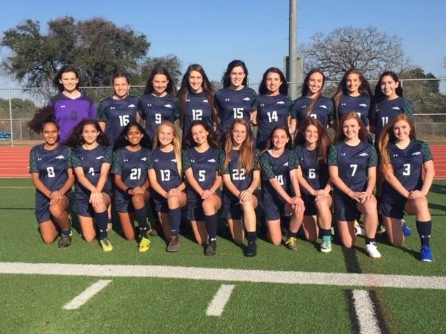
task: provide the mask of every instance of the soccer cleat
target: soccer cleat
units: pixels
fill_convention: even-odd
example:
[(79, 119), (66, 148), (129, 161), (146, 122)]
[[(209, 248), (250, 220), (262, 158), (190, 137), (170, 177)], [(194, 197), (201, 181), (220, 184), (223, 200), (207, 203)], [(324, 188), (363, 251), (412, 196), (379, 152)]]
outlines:
[(297, 244), (297, 238), (295, 237), (289, 237), (285, 242), (285, 246), (289, 249), (295, 251), (298, 249)]
[(374, 258), (372, 259), (377, 259), (381, 258), (381, 255), (375, 243), (373, 242), (366, 245), (366, 251), (369, 257)]
[(70, 246), (72, 241), (71, 232), (70, 235), (64, 235), (62, 234), (58, 242), (58, 247), (61, 248), (66, 248)]
[(402, 226), (402, 228), (404, 236), (409, 237), (412, 235), (412, 231), (405, 221), (404, 219), (401, 220)]
[(179, 242), (177, 237), (172, 237), (170, 240), (169, 244), (167, 248), (167, 252), (171, 252), (171, 253), (179, 251)]
[(326, 237), (328, 238), (323, 238), (322, 241), (320, 248), (320, 251), (323, 253), (328, 253), (332, 251), (332, 248), (331, 237)]
[(205, 255), (211, 256), (216, 254), (216, 240), (213, 240), (208, 243), (208, 244), (205, 251)]
[(257, 253), (257, 249), (256, 242), (248, 242), (248, 245), (246, 249), (246, 256), (249, 257), (255, 257)]
[(99, 241), (102, 248), (104, 252), (111, 252), (113, 250), (113, 246), (112, 245), (108, 239), (109, 238), (104, 238), (106, 239), (102, 239)]
[(354, 223), (354, 227), (355, 235), (360, 236), (365, 236), (365, 231), (363, 227), (361, 226), (357, 220), (355, 220)]
[(433, 256), (429, 246), (425, 245), (424, 245), (421, 247), (420, 256), (421, 261), (426, 262), (432, 262), (433, 260)]
[(139, 252), (142, 253), (148, 251), (150, 248), (150, 240), (146, 237), (142, 237), (139, 243)]

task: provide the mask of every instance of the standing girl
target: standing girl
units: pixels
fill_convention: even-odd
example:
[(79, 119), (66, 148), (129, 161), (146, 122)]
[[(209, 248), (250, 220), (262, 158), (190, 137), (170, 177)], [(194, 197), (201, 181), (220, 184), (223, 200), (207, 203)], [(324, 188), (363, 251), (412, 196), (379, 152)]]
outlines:
[(107, 225), (107, 208), (110, 204), (111, 200), (111, 179), (109, 175), (112, 158), (112, 147), (108, 146), (108, 139), (102, 131), (97, 121), (92, 119), (83, 119), (74, 129), (67, 141), (67, 145), (73, 148), (72, 163), (76, 178), (75, 193), (75, 210), (78, 215), (83, 237), (87, 242), (91, 242), (95, 238), (96, 234), (93, 219), (94, 217), (99, 235), (99, 242), (104, 252), (111, 252), (113, 247), (108, 238)]
[(82, 93), (78, 89), (81, 84), (81, 80), (78, 72), (72, 65), (64, 65), (58, 72), (53, 82), (55, 88), (59, 91), (58, 95), (54, 96), (48, 101), (48, 105), (54, 107), (55, 115), (56, 120), (60, 128), (60, 139), (61, 143), (65, 142), (70, 135), (74, 127), (85, 118), (89, 118), (96, 119), (96, 106), (92, 100)]
[(62, 233), (58, 244), (59, 248), (64, 248), (70, 246), (72, 240), (71, 235), (71, 228), (69, 218), (69, 210), (70, 204), (67, 194), (71, 189), (74, 182), (74, 178), (73, 171), (71, 167), (71, 152), (69, 148), (59, 144), (59, 139), (60, 129), (56, 121), (53, 117), (54, 109), (51, 107), (44, 107), (37, 112), (29, 123), (29, 128), (42, 135), (45, 142), (32, 148), (30, 155), (30, 170), (32, 181), (36, 188), (35, 213), (36, 218), (39, 224), (39, 229), (44, 243), (53, 243), (58, 235), (58, 226)]
[(257, 112), (253, 112), (253, 124), (258, 125), (258, 130), (256, 144), (256, 148), (260, 150), (264, 149), (274, 127), (279, 125), (288, 126), (289, 132), (294, 134), (296, 127), (296, 118), (292, 106), (292, 102), (288, 95), (288, 85), (282, 72), (277, 68), (271, 67), (264, 73), (263, 78), (259, 87), (259, 96), (257, 100)]
[(377, 204), (372, 192), (376, 182), (376, 176), (377, 156), (375, 148), (367, 142), (367, 131), (357, 113), (352, 112), (343, 116), (340, 121), (340, 126), (336, 131), (335, 144), (330, 147), (329, 154), (329, 171), (330, 179), (334, 186), (334, 210), (342, 243), (345, 247), (351, 248), (355, 243), (354, 221), (358, 211), (364, 215), (364, 222), (366, 246), (366, 252), (372, 258), (381, 258), (380, 254), (375, 243), (375, 236), (378, 223)]
[(113, 157), (113, 170), (115, 187), (114, 198), (115, 207), (118, 212), (124, 235), (127, 239), (131, 241), (135, 239), (135, 233), (133, 223), (133, 219), (130, 215), (131, 211), (138, 223), (139, 236), (140, 238), (139, 247), (139, 252), (145, 252), (149, 250), (150, 246), (150, 241), (147, 236), (148, 230), (146, 204), (149, 198), (148, 168), (150, 153), (150, 144), (144, 130), (140, 124), (136, 122), (130, 122), (124, 129), (115, 146), (115, 151)]
[(319, 227), (321, 232), (322, 240), (320, 248), (321, 252), (328, 253), (332, 251), (331, 240), (332, 215), (331, 212), (332, 198), (330, 194), (331, 190), (331, 186), (329, 182), (328, 165), (328, 151), (331, 141), (325, 130), (317, 120), (312, 118), (308, 118), (302, 124), (296, 138), (296, 153), (299, 160), (300, 166), (297, 172), (297, 176), (305, 206), (303, 229), (307, 239), (312, 242), (317, 241), (319, 234)]
[(112, 83), (114, 91), (114, 95), (101, 101), (99, 105), (97, 119), (102, 130), (106, 135), (110, 141), (110, 145), (114, 145), (126, 125), (131, 122), (139, 121), (140, 117), (137, 111), (138, 107), (139, 98), (130, 96), (129, 94), (130, 84), (130, 80), (128, 75), (124, 73), (116, 73), (112, 79)]
[(145, 120), (145, 129), (147, 133), (149, 142), (152, 143), (157, 129), (164, 120), (174, 123), (179, 114), (178, 100), (176, 97), (176, 87), (168, 71), (163, 67), (157, 65), (152, 71), (150, 76), (147, 81), (144, 93), (140, 100), (139, 110), (143, 119)]
[(182, 135), (183, 143), (189, 134), (192, 122), (195, 121), (200, 120), (206, 123), (210, 129), (216, 130), (217, 122), (217, 118), (216, 111), (214, 107), (214, 91), (210, 82), (202, 66), (198, 64), (193, 64), (188, 67), (186, 72), (183, 77), (180, 89), (178, 94), (179, 98), (180, 114), (180, 127), (182, 130)]
[(258, 150), (254, 151), (254, 145), (250, 128), (248, 122), (243, 119), (237, 119), (232, 123), (230, 131), (231, 136), (226, 137), (224, 152), (220, 156), (220, 165), (224, 183), (223, 194), (223, 214), (227, 219), (231, 234), (236, 244), (242, 244), (244, 239), (244, 228), (247, 233), (248, 245), (246, 251), (246, 256), (251, 257), (256, 256), (257, 252), (256, 242), (257, 238), (256, 227), (256, 216), (255, 209), (258, 203), (257, 197), (253, 194), (260, 182), (260, 173), (258, 163)]
[(221, 206), (221, 195), (220, 188), (222, 181), (218, 168), (218, 162), (221, 150), (218, 149), (219, 145), (214, 132), (202, 121), (193, 121), (189, 137), (185, 146), (190, 147), (183, 153), (183, 167), (187, 183), (187, 219), (191, 221), (192, 230), (197, 241), (200, 245), (207, 242), (205, 255), (215, 255), (216, 251), (216, 243), (218, 220), (217, 213)]
[(248, 87), (246, 87), (248, 78), (248, 71), (244, 62), (240, 60), (233, 60), (228, 65), (225, 73), (222, 78), (223, 88), (216, 93), (215, 98), (215, 104), (218, 116), (220, 120), (219, 135), (223, 142), (225, 141), (226, 135), (232, 123), (236, 119), (244, 118), (249, 124), (251, 121), (251, 114), (256, 111), (256, 94), (254, 90)]
[(285, 245), (292, 250), (297, 250), (297, 233), (302, 223), (304, 211), (304, 204), (300, 195), (300, 191), (296, 173), (299, 165), (297, 158), (294, 151), (290, 150), (291, 144), (291, 137), (286, 126), (275, 126), (268, 141), (267, 148), (260, 156), (260, 163), (262, 171), (262, 182), (261, 199), (267, 224), (269, 240), (275, 245), (280, 245), (282, 241), (281, 217), (286, 216), (291, 216), (288, 235)]
[[(381, 169), (385, 180), (382, 187), (382, 195), (380, 208), (386, 228), (389, 241), (394, 245), (400, 246), (404, 241), (404, 237), (401, 222), (405, 212), (416, 216), (416, 225), (421, 241), (420, 260), (430, 263), (433, 259), (429, 244), (432, 225), (431, 217), (428, 205), (427, 195), (432, 184), (435, 173), (432, 155), (428, 144), (423, 141), (416, 140), (414, 124), (409, 116), (405, 114), (399, 114), (383, 128), (379, 144), (381, 155)], [(421, 176), (424, 169), (424, 180)]]
[(322, 91), (325, 83), (325, 76), (320, 69), (312, 69), (306, 76), (302, 88), (300, 97), (294, 101), (293, 107), (297, 120), (298, 126), (306, 119), (310, 117), (318, 120), (324, 128), (328, 128), (331, 124), (333, 120), (333, 105), (330, 100), (322, 95)]
[(181, 149), (178, 135), (173, 124), (168, 121), (163, 121), (156, 131), (153, 145), (154, 149), (149, 160), (148, 173), (150, 184), (153, 191), (153, 196), (155, 207), (159, 217), (165, 237), (169, 240), (169, 244), (167, 248), (167, 252), (177, 252), (179, 249), (179, 242), (178, 237), (181, 220), (181, 207), (184, 207), (187, 199), (184, 191), (186, 186), (182, 178), (182, 174)]

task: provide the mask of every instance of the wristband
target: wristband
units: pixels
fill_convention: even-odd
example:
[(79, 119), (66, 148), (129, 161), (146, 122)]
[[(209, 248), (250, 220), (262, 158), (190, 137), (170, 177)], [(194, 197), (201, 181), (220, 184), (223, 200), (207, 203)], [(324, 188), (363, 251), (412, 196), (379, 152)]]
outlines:
[(129, 191), (133, 189), (130, 187), (126, 189), (125, 192), (126, 194), (130, 195), (129, 192)]

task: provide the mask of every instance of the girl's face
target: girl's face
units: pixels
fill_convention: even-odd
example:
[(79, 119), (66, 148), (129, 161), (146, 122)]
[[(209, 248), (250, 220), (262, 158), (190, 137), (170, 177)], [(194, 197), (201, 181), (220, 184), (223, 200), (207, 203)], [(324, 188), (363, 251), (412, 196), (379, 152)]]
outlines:
[(312, 95), (316, 94), (320, 92), (323, 86), (324, 79), (322, 74), (317, 72), (315, 72), (309, 77), (308, 81), (309, 93)]
[(240, 145), (246, 140), (247, 134), (247, 130), (245, 126), (241, 124), (237, 123), (234, 126), (232, 133), (232, 138), (236, 145)]
[(234, 88), (236, 89), (241, 87), (244, 79), (246, 76), (245, 71), (244, 73), (243, 67), (239, 66), (235, 66), (231, 71), (229, 75), (230, 80), (232, 88)]
[(277, 129), (274, 133), (272, 137), (273, 147), (276, 149), (284, 149), (289, 140), (289, 138), (285, 130), (281, 129)]
[(170, 126), (164, 125), (159, 127), (158, 138), (159, 142), (164, 146), (171, 144), (174, 138), (174, 131)]
[(348, 139), (354, 139), (358, 138), (359, 134), (360, 127), (358, 122), (356, 121), (358, 120), (351, 118), (353, 119), (349, 119), (345, 120), (342, 127), (343, 127), (343, 132), (347, 140)]
[(359, 92), (359, 88), (361, 84), (361, 82), (358, 74), (354, 73), (352, 73), (348, 75), (346, 79), (346, 86), (349, 93), (350, 94), (354, 94)]
[(57, 126), (53, 123), (49, 122), (44, 125), (42, 132), (45, 143), (51, 146), (56, 144), (58, 142), (58, 138), (60, 133), (60, 131)]
[(408, 122), (403, 120), (399, 120), (401, 121), (396, 122), (393, 127), (393, 132), (397, 141), (402, 141), (406, 140), (410, 138), (410, 134), (411, 128)]
[(269, 72), (266, 77), (266, 87), (270, 94), (274, 94), (278, 93), (283, 82), (282, 81), (279, 74), (274, 72)]
[(192, 138), (197, 145), (201, 145), (202, 144), (207, 143), (207, 138), (209, 134), (206, 130), (202, 125), (196, 125), (191, 128), (191, 130)]
[(128, 131), (126, 137), (127, 140), (129, 141), (130, 145), (135, 146), (139, 145), (140, 142), (144, 135), (143, 134), (138, 127), (134, 126), (131, 126)]
[(76, 87), (79, 81), (79, 78), (77, 77), (75, 72), (64, 72), (66, 73), (62, 73), (61, 77), (59, 80), (60, 84), (62, 84), (65, 91), (70, 93), (76, 90)]
[(193, 93), (201, 93), (203, 90), (202, 83), (203, 85), (203, 78), (199, 71), (191, 71), (188, 78), (189, 84)]
[(90, 124), (88, 124), (83, 127), (82, 136), (84, 143), (90, 145), (95, 143), (99, 134), (99, 132), (94, 125)]
[(166, 75), (162, 74), (157, 74), (153, 77), (152, 84), (153, 88), (155, 93), (158, 95), (162, 95), (166, 90), (169, 83), (169, 82)]
[(128, 94), (130, 87), (130, 85), (125, 77), (118, 77), (114, 79), (113, 84), (113, 85), (115, 96), (121, 99), (125, 98)]
[(305, 129), (304, 134), (305, 139), (308, 144), (312, 144), (317, 143), (318, 139), (318, 131), (317, 127), (313, 125), (310, 125)]
[(399, 83), (395, 81), (392, 77), (393, 76), (383, 76), (380, 83), (380, 87), (383, 94), (387, 97), (392, 97), (396, 95), (396, 89), (398, 88), (399, 84)]

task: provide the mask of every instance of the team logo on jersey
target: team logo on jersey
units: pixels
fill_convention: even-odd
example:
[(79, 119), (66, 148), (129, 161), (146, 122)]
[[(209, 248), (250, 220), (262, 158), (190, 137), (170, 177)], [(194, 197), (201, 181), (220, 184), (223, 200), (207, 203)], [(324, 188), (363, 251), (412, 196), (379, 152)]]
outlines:
[(193, 159), (191, 159), (191, 163), (195, 163), (195, 160)]
[(366, 153), (362, 153), (360, 154), (359, 155), (359, 156), (364, 157), (368, 156), (368, 154)]
[(172, 105), (168, 104), (167, 104), (163, 106), (167, 108), (172, 108)]
[(260, 106), (263, 107), (266, 105), (263, 103), (261, 103)]
[(230, 100), (230, 98), (225, 98), (225, 100), (224, 98), (225, 102), (229, 102)]
[(395, 158), (393, 157), (398, 157), (398, 154), (393, 154), (392, 157)]
[(65, 105), (61, 105), (60, 108), (63, 109), (67, 107)]
[(141, 158), (142, 161), (146, 161), (147, 159), (147, 157), (145, 157)]
[(245, 101), (250, 101), (250, 98), (248, 97), (246, 97), (241, 100)]
[(390, 109), (394, 110), (402, 110), (397, 106), (395, 106)]
[(302, 109), (305, 109), (307, 106), (306, 105), (302, 105)]
[(160, 160), (157, 159), (155, 159), (154, 162), (156, 163)]
[(152, 105), (153, 104), (149, 103), (148, 102), (147, 107), (151, 107)]
[(208, 100), (206, 99), (203, 100), (204, 103), (208, 103)]
[(283, 164), (285, 165), (283, 166), (288, 166), (290, 164), (287, 162)]
[(216, 161), (216, 160), (212, 158), (213, 159), (209, 159), (208, 162), (215, 163)]
[(344, 153), (341, 153), (341, 156), (346, 156), (346, 155), (345, 151)]
[(367, 104), (363, 103), (358, 105), (361, 107), (363, 107), (367, 108), (368, 107)]
[(58, 155), (60, 156), (55, 157), (55, 159), (62, 159), (66, 158), (62, 155)]
[(418, 152), (414, 152), (412, 155), (414, 156), (419, 155), (421, 155), (421, 153), (419, 150)]
[(172, 159), (171, 161), (176, 163), (178, 161), (176, 159)]
[(319, 107), (324, 109), (328, 109), (329, 108), (325, 105), (320, 105)]
[(186, 102), (190, 102), (190, 99), (186, 99)]
[(111, 110), (115, 110), (117, 108), (113, 106), (110, 107)]
[(101, 155), (101, 156), (96, 157), (97, 160), (104, 158), (105, 157)]
[(37, 158), (37, 161), (41, 161), (43, 159), (41, 158)]
[(123, 162), (128, 162), (128, 159), (123, 159)]
[(346, 103), (341, 103), (341, 106), (346, 106)]
[(279, 105), (283, 105), (286, 103), (283, 101), (279, 101), (275, 103)]
[(131, 104), (127, 107), (130, 108), (134, 108), (137, 107), (133, 104)]

